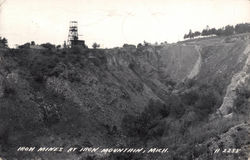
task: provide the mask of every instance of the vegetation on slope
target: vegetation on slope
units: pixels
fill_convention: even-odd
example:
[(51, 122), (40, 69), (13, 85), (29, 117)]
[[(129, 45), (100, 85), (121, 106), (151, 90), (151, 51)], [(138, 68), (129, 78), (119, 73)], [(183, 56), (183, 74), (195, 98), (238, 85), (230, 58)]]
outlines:
[[(157, 154), (153, 155), (141, 154), (112, 154), (101, 157), (94, 155), (74, 154), (75, 157), (89, 159), (121, 159), (125, 160), (138, 159), (174, 159), (179, 160), (199, 158), (204, 160), (213, 158), (213, 152), (216, 147), (225, 148), (229, 146), (221, 135), (231, 133), (231, 128), (240, 122), (236, 119), (229, 120), (217, 117), (211, 120), (211, 116), (221, 104), (224, 96), (226, 83), (219, 87), (214, 85), (218, 79), (214, 78), (210, 81), (190, 80), (176, 83), (167, 75), (162, 73), (163, 68), (159, 65), (159, 56), (157, 51), (165, 47), (148, 45), (136, 47), (126, 45), (121, 49), (113, 50), (119, 58), (117, 63), (108, 64), (109, 60), (106, 52), (111, 52), (112, 50), (74, 48), (58, 50), (54, 48), (46, 50), (20, 49), (11, 49), (1, 52), (0, 82), (4, 85), (0, 86), (0, 118), (2, 122), (0, 129), (1, 152), (11, 158), (16, 156), (15, 151), (15, 145), (39, 145), (44, 144), (69, 146), (90, 146), (101, 145), (123, 147), (165, 147), (169, 148), (170, 153), (166, 155)], [(236, 102), (236, 112), (240, 115), (247, 110), (249, 95), (248, 91), (239, 90), (239, 98)], [(246, 130), (242, 127), (238, 133), (229, 134), (234, 140), (232, 147), (239, 147), (246, 142)], [(137, 60), (141, 57), (145, 63), (140, 64)], [(22, 158), (32, 156), (21, 153)], [(155, 53), (157, 58), (152, 58)], [(50, 157), (55, 159), (55, 154)], [(145, 55), (148, 61), (144, 61)], [(1, 87), (4, 91), (1, 95)], [(11, 150), (13, 154), (8, 155)]]

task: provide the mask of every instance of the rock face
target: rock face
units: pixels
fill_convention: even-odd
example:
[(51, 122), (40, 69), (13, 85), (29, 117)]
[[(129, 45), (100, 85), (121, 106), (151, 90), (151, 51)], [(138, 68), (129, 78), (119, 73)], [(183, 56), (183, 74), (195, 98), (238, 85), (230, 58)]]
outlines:
[(175, 45), (177, 46), (172, 46), (165, 48), (162, 49), (160, 53), (160, 57), (161, 61), (160, 62), (162, 65), (162, 70), (164, 70), (166, 74), (170, 75), (171, 78), (178, 81), (182, 81), (186, 79), (187, 78), (192, 78), (198, 74), (200, 67), (200, 53), (198, 47), (194, 45)]
[(232, 110), (234, 106), (234, 102), (237, 97), (236, 93), (237, 89), (243, 86), (247, 86), (248, 85), (247, 82), (249, 81), (250, 75), (250, 44), (248, 44), (243, 53), (244, 54), (239, 57), (239, 62), (244, 60), (245, 58), (245, 64), (242, 70), (241, 70), (233, 76), (230, 84), (228, 85), (225, 97), (224, 98), (223, 103), (219, 109), (220, 113), (225, 116), (225, 115), (230, 114), (230, 110), (232, 113)]
[(139, 65), (141, 70), (149, 75), (153, 75), (158, 72), (161, 72), (166, 75), (170, 76), (173, 80), (178, 81), (182, 81), (188, 77), (193, 78), (199, 71), (201, 58), (200, 60), (200, 51), (199, 47), (194, 45), (189, 45), (178, 44), (174, 45), (167, 45), (152, 47), (147, 47), (133, 51), (123, 49), (107, 52), (108, 56), (108, 65), (120, 65), (128, 67), (132, 63)]
[(220, 89), (224, 98), (221, 107), (217, 110), (224, 115), (228, 115), (233, 107), (236, 96), (237, 87), (244, 86), (249, 81), (250, 49), (249, 41), (245, 35), (226, 37), (228, 38), (218, 37), (155, 46), (151, 45), (138, 47), (130, 46), (101, 50), (73, 50), (58, 51), (36, 50), (0, 50), (0, 121), (5, 121), (4, 125), (0, 125), (0, 138), (5, 137), (2, 148), (24, 143), (29, 144), (62, 144), (60, 143), (75, 145), (75, 144), (102, 145), (107, 146), (116, 144), (119, 132), (124, 114), (135, 115), (141, 113), (151, 99), (156, 99), (163, 102), (166, 95), (178, 92), (174, 87), (191, 80), (201, 83), (208, 83)]
[(199, 55), (199, 56), (196, 62), (195, 63), (195, 64), (192, 69), (188, 76), (189, 79), (191, 79), (198, 75), (200, 71), (201, 67), (202, 60), (200, 50), (201, 52), (201, 48), (199, 46), (195, 46), (196, 49)]

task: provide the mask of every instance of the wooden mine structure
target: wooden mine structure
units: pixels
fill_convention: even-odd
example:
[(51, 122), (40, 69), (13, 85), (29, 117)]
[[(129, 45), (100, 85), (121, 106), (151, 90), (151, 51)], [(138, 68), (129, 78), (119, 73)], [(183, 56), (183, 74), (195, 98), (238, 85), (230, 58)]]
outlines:
[(74, 47), (75, 46), (81, 46), (85, 48), (86, 47), (85, 45), (85, 41), (83, 40), (79, 40), (78, 29), (78, 22), (76, 21), (70, 21), (69, 29), (68, 38), (67, 44), (69, 47), (70, 48)]

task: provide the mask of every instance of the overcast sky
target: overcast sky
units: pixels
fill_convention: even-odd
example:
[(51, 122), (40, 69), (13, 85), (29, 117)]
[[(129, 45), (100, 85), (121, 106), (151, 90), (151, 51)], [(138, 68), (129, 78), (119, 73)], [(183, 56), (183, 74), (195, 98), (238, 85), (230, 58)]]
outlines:
[(228, 24), (233, 25), (244, 22), (250, 22), (250, 0), (21, 0), (0, 0), (2, 4), (0, 12), (0, 35), (7, 38), (11, 47), (17, 44), (22, 44), (33, 40), (37, 43), (41, 43), (50, 42), (56, 44), (63, 44), (63, 40), (67, 40), (69, 21), (74, 20), (78, 21), (80, 38), (85, 40), (87, 45), (91, 46), (93, 42), (101, 43), (101, 47), (111, 47), (120, 46), (125, 43), (136, 44), (145, 41), (153, 43), (156, 42), (175, 42), (183, 39), (183, 35), (189, 31), (189, 29), (196, 30), (201, 30), (207, 26), (219, 28)]

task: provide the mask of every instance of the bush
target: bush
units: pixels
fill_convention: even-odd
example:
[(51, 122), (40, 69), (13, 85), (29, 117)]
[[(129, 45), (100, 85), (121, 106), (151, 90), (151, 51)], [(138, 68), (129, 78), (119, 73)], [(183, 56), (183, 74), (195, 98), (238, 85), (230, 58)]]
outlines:
[(181, 96), (183, 102), (188, 105), (194, 105), (197, 100), (199, 99), (199, 94), (195, 91), (193, 90), (189, 92), (182, 95)]
[(250, 110), (249, 107), (249, 103), (248, 99), (250, 98), (250, 90), (247, 88), (243, 87), (237, 90), (236, 91), (237, 98), (236, 99), (234, 102), (234, 106), (233, 111), (234, 113), (243, 114), (247, 115), (248, 114)]
[(122, 121), (122, 125), (123, 133), (128, 136), (131, 137), (139, 137), (139, 138), (144, 140), (150, 137), (149, 136), (149, 135), (155, 137), (163, 136), (162, 135), (163, 133), (165, 128), (160, 127), (157, 125), (164, 126), (164, 123), (161, 123), (161, 119), (169, 115), (170, 111), (168, 107), (163, 103), (158, 100), (150, 100), (147, 106), (143, 112), (139, 115), (137, 116), (129, 115), (125, 115)]
[(204, 117), (208, 117), (208, 116), (214, 109), (214, 107), (216, 103), (216, 99), (213, 94), (209, 93), (205, 93), (201, 95), (200, 94), (199, 100), (195, 103), (194, 107), (195, 105), (195, 110), (196, 112), (200, 117), (202, 120)]
[(184, 106), (180, 96), (177, 96), (176, 95), (172, 96), (168, 97), (168, 98), (166, 102), (167, 104), (165, 105), (169, 106), (170, 110), (170, 115), (175, 118), (180, 118), (185, 113), (185, 109), (186, 109)]
[(56, 48), (55, 45), (54, 45), (50, 43), (43, 43), (45, 44), (41, 44), (41, 46), (47, 49), (52, 50), (50, 49), (55, 49)]
[(26, 43), (17, 47), (20, 49), (29, 49), (30, 47), (30, 43)]
[(132, 137), (136, 137), (145, 136), (145, 134), (146, 134), (144, 129), (142, 125), (144, 124), (140, 124), (139, 119), (139, 117), (131, 115), (125, 115), (122, 121), (122, 125), (121, 125), (123, 132), (126, 136)]
[(41, 106), (41, 108), (43, 112), (43, 117), (44, 123), (48, 126), (50, 126), (54, 124), (59, 122), (60, 121), (60, 117), (59, 110), (57, 106), (58, 105), (52, 104), (54, 105), (47, 104), (43, 104), (43, 106)]
[(69, 72), (68, 70), (68, 74), (67, 77), (68, 75), (67, 79), (71, 82), (80, 82), (81, 79), (78, 73), (74, 70), (70, 70)]
[(12, 87), (10, 87), (10, 84), (9, 84), (5, 86), (4, 91), (4, 95), (5, 97), (9, 97), (15, 95), (16, 93), (15, 89)]
[(59, 59), (55, 56), (40, 56), (40, 57), (31, 61), (30, 64), (31, 73), (33, 76), (34, 80), (38, 82), (42, 82), (44, 81), (44, 77), (49, 76), (58, 76), (58, 73), (54, 71), (54, 69), (59, 61)]

